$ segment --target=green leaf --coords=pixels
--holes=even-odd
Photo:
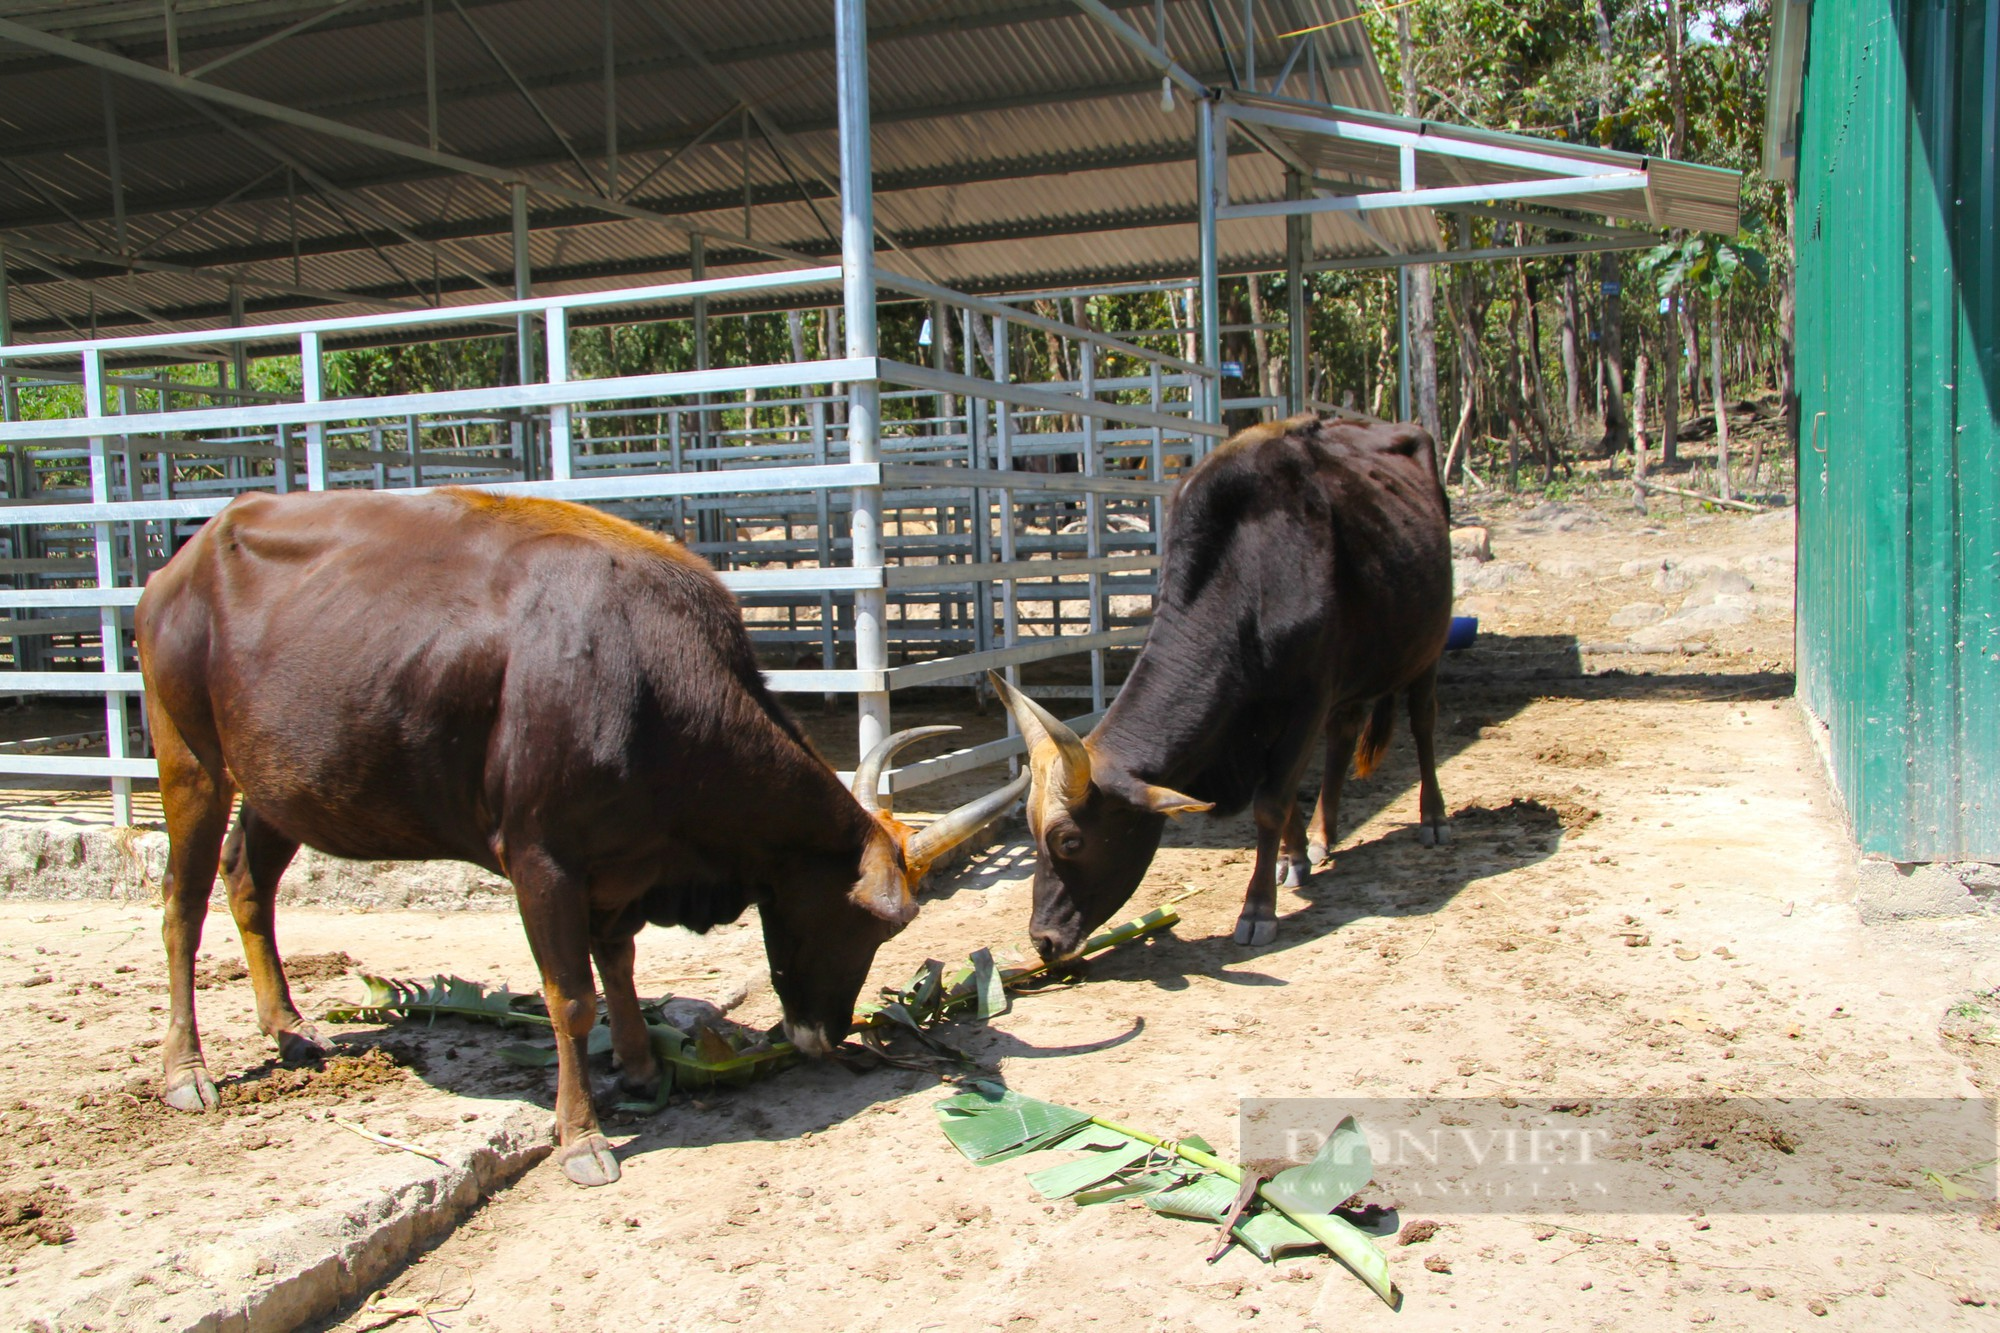
[[[1365,1135],[1359,1130],[1352,1115],[1342,1119],[1310,1163],[1282,1171],[1264,1186],[1264,1192],[1296,1212],[1329,1213],[1365,1186],[1373,1174],[1372,1155]]]
[[[1204,1139],[1198,1135],[1191,1134],[1181,1137],[1178,1142],[1197,1149],[1212,1156],[1215,1155],[1215,1149]]]
[[[558,1063],[558,1054],[554,1046],[547,1046],[525,1043],[518,1043],[501,1047],[498,1051],[500,1058],[512,1064],[529,1068],[551,1068]]]
[[[1395,1304],[1393,1283],[1385,1256],[1368,1235],[1339,1216],[1287,1212],[1288,1220],[1317,1239],[1361,1277],[1385,1303]]]
[[[970,954],[979,1017],[985,1019],[1006,1014],[1009,1004],[1002,980],[990,949],[983,947]]]
[[[1322,1248],[1321,1240],[1280,1212],[1273,1210],[1254,1213],[1238,1223],[1232,1234],[1262,1261],[1270,1262],[1285,1254]]]
[[[1180,1188],[1146,1198],[1147,1206],[1162,1213],[1219,1223],[1228,1213],[1240,1189],[1240,1185],[1219,1174],[1206,1172]]]
[[[1020,1095],[997,1084],[981,1083],[971,1092],[948,1098],[937,1105],[942,1130],[967,1159],[983,1164],[998,1162],[1044,1147],[1088,1122],[1090,1117],[1079,1111]]]
[[[1103,1181],[1139,1161],[1151,1152],[1150,1145],[1127,1140],[1121,1148],[1092,1152],[1076,1160],[1033,1173],[1028,1177],[1029,1183],[1048,1199],[1064,1198]]]
[[[1078,1192],[1073,1201],[1082,1207],[1161,1191],[1177,1185],[1185,1178],[1180,1173],[1169,1170],[1149,1173],[1114,1182],[1100,1188]]]
[[[1050,1146],[1055,1150],[1121,1148],[1137,1141],[1127,1135],[1092,1122],[1087,1124],[1075,1133]]]
[[[1944,1172],[1929,1168],[1921,1168],[1919,1174],[1938,1190],[1946,1203],[1956,1203],[1964,1199],[1976,1197],[1976,1191],[1956,1183]]]

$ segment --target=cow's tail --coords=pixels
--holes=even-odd
[[[1396,696],[1393,692],[1382,696],[1377,702],[1355,751],[1355,769],[1357,776],[1368,777],[1377,766],[1386,750],[1392,735]]]

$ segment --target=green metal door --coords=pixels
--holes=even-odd
[[[1864,850],[1902,860],[2000,858],[2000,423],[2000,357],[1995,356],[2000,317],[2000,0],[1820,0],[1813,8],[1802,109],[1797,212],[1798,349],[1801,425],[1798,665],[1802,698],[1825,725],[1831,765]]]

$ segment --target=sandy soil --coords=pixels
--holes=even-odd
[[[1246,820],[1177,825],[1127,914],[1196,887],[1174,932],[1099,959],[1086,980],[1020,997],[1006,1016],[944,1033],[1020,1091],[1232,1148],[1243,1097],[1370,1097],[1594,1110],[1629,1149],[1619,1166],[1658,1202],[1551,1214],[1369,1190],[1388,1223],[1438,1222],[1428,1241],[1385,1245],[1406,1302],[1394,1315],[1328,1259],[1202,1261],[1213,1230],[1122,1203],[1087,1209],[1042,1200],[1024,1175],[1058,1155],[973,1167],[937,1131],[938,1077],[913,1070],[812,1066],[614,1128],[626,1174],[611,1190],[576,1191],[547,1165],[534,1168],[384,1288],[395,1310],[429,1304],[452,1329],[796,1328],[1664,1328],[1981,1327],[2000,1319],[2000,1241],[1976,1207],[1944,1210],[1920,1171],[1957,1169],[1874,1100],[1989,1096],[2000,1070],[1985,1015],[2000,918],[1980,915],[1864,927],[1854,907],[1851,854],[1791,690],[1789,519],[1490,504],[1470,510],[1492,528],[1493,562],[1461,568],[1462,612],[1482,618],[1480,646],[1447,662],[1440,744],[1454,843],[1420,848],[1408,741],[1373,779],[1351,783],[1338,862],[1283,899],[1278,942],[1246,951],[1228,940],[1249,863]],[[0,1206],[0,1317],[95,1263],[216,1248],[245,1209],[305,1206],[381,1150],[329,1122],[330,1111],[410,1142],[550,1097],[550,1076],[499,1063],[500,1031],[452,1023],[342,1029],[351,1056],[312,1076],[269,1070],[226,914],[211,919],[202,1007],[212,1068],[234,1077],[226,1113],[197,1120],[162,1113],[144,1096],[164,1015],[153,917],[130,906],[0,904],[0,1020],[15,1054],[0,1070],[0,1191],[57,1191],[11,1230]],[[301,994],[310,1013],[361,995],[354,970],[536,984],[512,915],[294,911],[279,920],[290,953],[321,956]],[[876,981],[901,981],[920,960],[1024,941],[1030,860],[1016,841],[993,850],[938,888],[915,925],[881,954]],[[700,938],[651,930],[640,941],[640,990],[718,1000],[752,1024],[776,1017],[754,920]],[[1867,1211],[1826,1206],[1848,1181],[1876,1187]],[[324,1327],[379,1327],[387,1307],[347,1311]],[[152,1326],[147,1294],[134,1293],[129,1326]],[[1715,1113],[1716,1097],[1767,1099]]]

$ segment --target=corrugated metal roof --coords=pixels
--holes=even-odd
[[[242,284],[249,321],[362,313],[389,303],[467,303],[513,284],[507,187],[363,144],[268,120],[0,40],[0,224],[18,341],[140,326],[212,327],[227,322],[230,282]],[[882,261],[948,285],[985,291],[1191,274],[1196,266],[1194,112],[1184,94],[1163,105],[1160,72],[1068,0],[871,0],[869,49],[877,221],[897,245]],[[537,292],[594,290],[687,272],[689,224],[740,237],[747,221],[755,241],[821,256],[838,253],[832,7],[823,0],[613,0],[619,193],[668,221],[619,218],[546,193],[530,195]],[[586,193],[607,183],[603,0],[444,0],[433,7],[441,150]],[[229,57],[328,8],[326,0],[175,0],[180,67],[209,83],[416,145],[429,143],[421,0],[365,0],[281,41]],[[1172,0],[1106,0],[1116,13],[1208,84],[1266,88],[1297,51],[1284,92],[1382,113],[1389,93],[1349,0],[1253,0],[1246,43],[1243,6]],[[159,0],[0,3],[0,17],[158,67],[168,62]],[[1435,248],[1439,232],[1428,209],[1315,219],[1314,248],[1323,259]],[[1283,223],[1259,218],[1221,228],[1224,268],[1269,267],[1283,255]],[[1278,198],[1283,167],[1244,141],[1233,145],[1231,176],[1236,198]],[[710,274],[769,269],[774,260],[715,238],[709,245]],[[107,141],[107,87],[116,121],[123,208],[121,237]],[[1305,42],[1280,34],[1329,23]]]

